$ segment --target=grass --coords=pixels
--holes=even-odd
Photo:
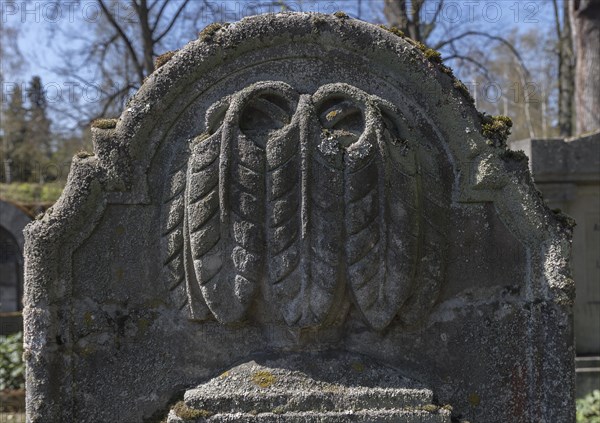
[[[51,203],[56,201],[60,195],[64,187],[64,182],[55,182],[43,184],[34,183],[14,182],[16,183],[6,184],[4,183],[0,184],[0,198],[13,202],[26,204],[39,203]]]
[[[0,412],[0,423],[24,423],[26,422],[25,413],[17,412]]]

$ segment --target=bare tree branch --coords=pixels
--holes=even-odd
[[[157,14],[153,25],[152,26],[152,32],[156,31],[156,30],[164,12],[166,8],[169,3],[167,0],[163,0],[163,3]],[[157,0],[158,3],[159,0]]]
[[[98,0],[101,8],[107,17],[108,21],[119,34],[125,43],[133,59],[140,82],[140,83],[144,80],[144,75],[143,66],[139,62],[135,49],[124,31],[116,21],[114,17],[105,5],[104,0]]]
[[[189,0],[184,0],[178,9],[165,30],[159,35],[154,39],[155,43],[157,43],[161,41],[164,36],[168,34],[168,33],[172,28],[180,15],[189,2]]]
[[[525,72],[527,77],[529,73],[521,56],[514,46],[509,41],[502,37],[488,34],[484,32],[470,30],[445,40],[439,42],[432,48],[439,50],[445,46],[446,46],[464,38],[472,36],[479,36],[487,38],[499,42],[507,47],[517,59],[520,65]]]
[[[493,81],[486,66],[477,60],[469,56],[458,54],[456,53],[444,58],[444,62],[454,60],[471,63],[477,67],[482,73],[487,82],[491,82]]]
[[[424,22],[422,26],[421,34],[424,40],[428,39],[431,34],[436,26],[437,20],[443,8],[444,0],[440,0],[436,5],[436,9],[433,17],[430,22]]]

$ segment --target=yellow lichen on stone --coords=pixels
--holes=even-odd
[[[326,116],[327,121],[330,121],[334,119],[341,111],[339,110],[336,110],[329,112]]]
[[[139,331],[143,334],[145,334],[150,324],[149,320],[148,320],[144,318],[140,318],[137,325]]]
[[[276,380],[275,376],[270,372],[265,370],[261,370],[253,373],[251,378],[253,383],[258,386],[262,388],[267,388],[274,384]]]
[[[78,151],[75,156],[80,159],[82,159],[93,156],[95,154],[85,151]]]
[[[84,315],[84,321],[86,325],[86,326],[90,326],[93,322],[93,316],[91,312],[86,312]]]
[[[281,406],[277,406],[279,407],[275,407],[272,411],[273,414],[283,414],[285,413],[285,409]]]
[[[478,406],[480,403],[480,396],[476,393],[471,393],[468,398],[468,402],[473,406]]]

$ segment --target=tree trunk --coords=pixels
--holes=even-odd
[[[154,46],[155,42],[153,38],[153,33],[150,27],[148,6],[146,0],[142,0],[139,6],[138,5],[140,23],[141,35],[143,43],[143,61],[146,75],[150,75],[154,70]]]
[[[406,33],[408,35],[410,30],[408,29],[409,23],[409,19],[407,13],[407,7],[406,0],[385,0],[384,7],[384,14],[387,21],[389,25],[394,26]]]
[[[574,36],[576,51],[575,82],[576,126],[578,134],[594,131],[600,128],[600,0],[575,0],[573,4],[572,13]]]
[[[574,66],[575,59],[573,49],[573,33],[570,20],[569,7],[570,2],[563,1],[562,26],[558,9],[557,0],[553,1],[554,6],[558,44],[558,91],[559,97],[558,104],[559,108],[558,113],[558,124],[561,137],[569,137],[573,135],[574,110],[573,100],[574,100],[575,83]]]

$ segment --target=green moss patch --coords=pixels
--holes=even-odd
[[[484,113],[480,115],[482,125],[482,135],[490,140],[497,146],[501,146],[506,145],[506,142],[511,132],[512,125],[512,120],[506,116],[491,116]]]
[[[382,24],[377,26],[399,37],[404,38],[406,37],[404,32],[398,28],[394,26],[387,26]]]
[[[158,69],[167,63],[176,54],[178,50],[173,50],[175,51],[169,51],[165,53],[158,56],[155,60],[154,65],[155,69]]]
[[[208,25],[199,33],[199,36],[200,40],[205,41],[210,41],[217,32],[224,27],[223,24],[219,23],[212,23]]]
[[[213,414],[208,411],[203,409],[199,410],[193,409],[187,406],[183,401],[179,401],[173,408],[173,410],[178,417],[185,420],[191,420],[200,418],[204,417],[205,418],[209,417]]]
[[[105,129],[112,129],[116,128],[117,122],[119,120],[112,118],[99,118],[101,119],[96,119],[92,121],[91,126],[92,128]]]

